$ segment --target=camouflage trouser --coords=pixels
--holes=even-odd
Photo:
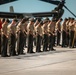
[[[58,30],[57,33],[57,45],[61,44],[60,43],[60,38],[61,34]]]
[[[11,56],[17,55],[16,54],[15,47],[16,43],[16,39],[15,35],[11,34],[10,33],[9,44],[9,52]]]
[[[0,55],[1,53],[1,34],[0,36]]]
[[[54,43],[54,36],[52,34],[48,37],[49,41],[48,39],[49,45],[49,50],[53,49]]]
[[[1,37],[1,45],[2,43],[1,52],[1,56],[3,56],[3,57],[7,56],[7,45],[8,41],[7,37],[3,34]]]
[[[74,36],[74,31],[70,31],[70,41],[69,46],[72,47],[74,46],[73,42]]]
[[[18,35],[17,44],[17,50],[18,54],[23,54],[24,46],[24,41],[25,43],[24,39],[24,35],[22,31],[19,31]]]
[[[66,32],[64,31],[62,31],[62,47],[65,47],[66,43]]]
[[[28,37],[28,45],[27,52],[29,53],[33,52],[33,35],[29,34]]]
[[[36,52],[42,51],[41,50],[41,36],[39,35],[37,35],[36,40]]]
[[[45,34],[43,36],[43,51],[47,51],[48,45],[48,36],[49,35]]]

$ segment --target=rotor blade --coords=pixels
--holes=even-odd
[[[51,12],[47,12],[35,13],[16,13],[4,12],[0,12],[0,17],[3,18],[22,18],[27,16],[30,17],[53,17],[53,16],[58,14],[58,12],[57,11],[53,11]]]
[[[64,5],[65,8],[76,18],[76,15],[69,9]]]
[[[37,17],[53,17],[53,16],[58,14],[58,12],[42,12],[40,13],[32,13],[31,12],[32,16]]]
[[[18,0],[0,0],[0,5],[12,2],[16,1]]]
[[[61,2],[59,1],[57,1],[49,0],[39,0],[42,1],[49,3],[56,5],[57,5]]]
[[[3,18],[23,18],[24,16],[24,14],[22,13],[16,13],[4,12],[0,12],[0,17]],[[26,13],[25,13],[28,17],[30,14]]]

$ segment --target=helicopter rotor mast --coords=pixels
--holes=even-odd
[[[64,7],[66,9],[76,18],[76,15],[64,4],[66,3],[65,0],[57,1],[59,0],[40,0],[42,1],[53,4],[58,6],[59,9],[62,9]]]

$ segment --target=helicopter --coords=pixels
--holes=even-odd
[[[38,0],[41,1],[49,3],[56,5],[58,5],[54,8],[55,9],[50,12],[45,12],[31,13],[22,13],[8,12],[0,12],[0,17],[3,18],[23,18],[27,16],[30,17],[51,17],[56,20],[57,20],[62,17],[63,13],[64,15],[64,11],[63,7],[65,7],[76,19],[76,16],[73,12],[69,10],[67,6],[65,6],[65,2],[66,4],[65,0],[57,1],[59,0]],[[17,1],[19,0],[1,0],[0,5],[12,2]]]

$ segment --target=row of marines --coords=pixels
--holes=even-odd
[[[7,48],[9,51],[9,55],[12,56],[23,54],[24,54],[24,47],[26,47],[26,44],[27,43],[27,48],[27,53],[34,53],[33,48],[33,42],[35,42],[36,48],[36,52],[48,51],[52,50],[50,51],[55,51],[55,49],[53,48],[55,45],[55,43],[58,47],[60,44],[61,34],[62,32],[62,47],[64,47],[69,46],[70,48],[74,47],[75,41],[75,37],[76,39],[75,35],[76,21],[75,22],[74,18],[67,18],[69,19],[65,18],[63,22],[64,23],[60,23],[62,22],[62,19],[57,20],[59,21],[53,20],[49,20],[51,19],[47,18],[44,20],[43,21],[39,19],[35,20],[33,19],[35,18],[29,18],[31,19],[25,18],[24,18],[20,20],[14,19],[13,19],[11,23],[10,23],[8,19],[0,19],[0,53],[2,57],[7,57],[8,55]],[[41,51],[41,45],[43,46]],[[27,37],[27,41],[28,42],[26,42],[26,39]]]

